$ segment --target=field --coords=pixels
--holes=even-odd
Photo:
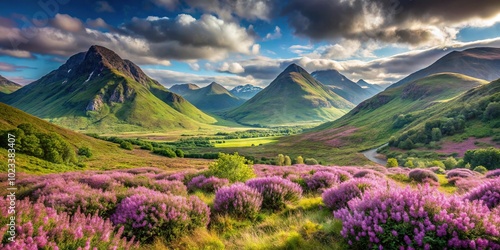
[[[218,148],[239,148],[250,147],[259,146],[267,144],[272,144],[277,142],[279,137],[263,137],[261,138],[251,138],[237,139],[233,139],[223,140],[223,143],[217,143],[221,141],[219,140],[213,140],[210,142],[214,143],[215,147]]]

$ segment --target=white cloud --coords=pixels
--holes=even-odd
[[[245,71],[244,69],[239,63],[235,62],[230,63],[224,62],[218,70],[222,72],[227,72],[235,74],[239,74],[244,72]]]
[[[267,33],[267,34],[264,39],[265,40],[272,40],[280,38],[282,36],[280,27],[278,26],[277,25],[272,33]]]

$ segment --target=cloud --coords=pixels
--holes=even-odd
[[[32,67],[22,66],[17,65],[1,62],[0,63],[0,71],[9,72],[14,72],[21,71],[23,69],[28,69]]]
[[[293,45],[288,48],[292,53],[300,55],[304,54],[306,51],[310,51],[315,47],[311,45]]]
[[[240,74],[244,72],[245,71],[243,67],[238,63],[235,62],[231,63],[224,62],[218,70],[220,72],[227,72],[235,74]]]
[[[96,4],[97,4],[96,11],[99,12],[108,12],[112,13],[115,12],[114,8],[106,1],[97,1]]]
[[[170,60],[176,59],[185,61],[202,59],[215,60],[221,60],[233,53],[247,54],[258,53],[259,46],[254,43],[254,37],[248,34],[246,29],[233,22],[228,22],[211,15],[203,15],[198,19],[186,14],[181,14],[174,18],[154,17],[149,17],[145,19],[134,18],[129,22],[119,27],[113,27],[109,25],[102,19],[87,19],[87,29],[79,19],[63,14],[59,14],[49,21],[51,25],[46,27],[22,29],[5,25],[0,25],[0,33],[4,34],[0,39],[0,54],[18,57],[32,57],[34,53],[48,55],[69,56],[82,51],[86,51],[91,45],[97,44],[110,48],[123,57],[131,60],[139,64],[155,64],[170,65]],[[104,28],[108,31],[97,30],[93,28]]]
[[[314,40],[334,40],[343,39],[365,41],[373,40],[388,43],[399,43],[417,46],[425,44],[430,45],[441,45],[447,42],[455,40],[459,28],[468,26],[473,27],[484,27],[500,21],[500,1],[496,0],[473,1],[467,0],[446,0],[434,1],[426,0],[418,1],[396,0],[351,0],[347,1],[315,0],[306,1],[298,0],[291,0],[282,9],[281,14],[288,18],[289,23],[297,35],[310,38]]]
[[[264,38],[264,40],[272,40],[280,38],[282,36],[280,27],[278,26],[276,26],[273,32],[274,33],[267,33],[267,34]]]
[[[164,8],[168,10],[174,10],[178,6],[179,2],[178,0],[152,0],[156,5]]]
[[[195,71],[199,71],[200,69],[200,65],[197,63],[188,63],[189,67],[193,70]]]
[[[168,87],[175,85],[173,84],[192,83],[202,86],[208,85],[212,82],[216,82],[224,86],[229,89],[239,85],[250,84],[260,86],[265,83],[250,76],[245,77],[239,76],[225,76],[199,75],[187,73],[168,70],[160,69],[145,69],[144,71],[150,76],[158,81],[162,84]]]
[[[274,0],[185,0],[188,5],[196,9],[202,10],[206,12],[212,13],[225,20],[232,20],[236,17],[241,18],[248,20],[263,20],[270,21],[273,12],[274,6]]]

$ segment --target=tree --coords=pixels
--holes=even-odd
[[[285,158],[283,154],[279,154],[277,157],[277,160],[276,161],[278,166],[283,166],[285,163]]]
[[[470,164],[472,167],[483,166],[487,168],[488,170],[492,170],[500,168],[500,149],[490,147],[490,148],[470,150],[466,152],[463,159],[466,164]]]
[[[287,155],[286,155],[284,159],[284,165],[287,166],[291,166],[292,164],[291,158]]]
[[[90,158],[92,156],[92,152],[91,152],[90,148],[86,147],[82,147],[78,149],[78,155],[84,156],[88,158]]]
[[[438,128],[433,128],[431,132],[432,141],[437,141],[441,140],[442,136],[441,130]]]
[[[399,166],[398,163],[397,159],[393,158],[389,158],[387,162],[387,163],[386,167],[390,168],[394,167],[398,167]]]
[[[487,120],[488,120],[500,117],[500,102],[493,102],[489,103],[484,112],[483,117]]]
[[[302,156],[298,156],[296,159],[296,164],[304,164],[304,160]]]
[[[451,157],[449,157],[443,161],[445,168],[448,170],[455,168],[457,166],[458,162],[455,158],[450,156]]]
[[[225,178],[233,182],[243,182],[256,176],[251,161],[247,161],[244,156],[239,156],[238,153],[231,154],[219,153],[219,158],[214,162],[209,165],[209,171],[210,175],[221,178]]]

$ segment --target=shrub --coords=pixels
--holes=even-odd
[[[499,234],[499,215],[491,212],[487,207],[481,204],[464,201],[458,196],[448,196],[426,185],[421,186],[414,190],[409,187],[405,189],[398,188],[384,189],[379,189],[364,194],[361,199],[355,199],[349,202],[347,207],[334,212],[334,217],[341,220],[343,224],[341,235],[346,238],[352,249],[372,249],[376,248],[393,249],[466,249],[472,248],[483,249],[494,249],[500,247],[497,238]]]
[[[305,162],[306,165],[317,165],[319,164],[317,160],[313,158],[306,158],[304,162]]]
[[[469,163],[473,167],[479,166],[483,166],[490,170],[492,170],[500,168],[500,149],[495,148],[491,147],[492,148],[482,149],[468,150],[465,154],[463,159],[465,163]]]
[[[308,190],[313,192],[320,191],[324,190],[324,189],[332,187],[340,183],[340,179],[338,175],[325,171],[319,171],[310,176],[304,177],[304,180],[307,186]]]
[[[489,178],[495,178],[500,177],[500,169],[497,170],[489,171],[486,173],[486,177]]]
[[[474,176],[474,174],[470,169],[462,168],[457,168],[455,169],[454,169],[447,171],[446,176],[447,179],[450,179],[456,177],[462,178],[466,178]]]
[[[478,200],[483,202],[488,208],[492,209],[500,205],[500,181],[490,181],[477,187],[473,189],[465,195],[464,194],[464,199],[471,201]]]
[[[276,210],[281,209],[285,207],[287,203],[295,202],[299,200],[302,194],[302,188],[297,184],[286,179],[279,177],[273,176],[275,177],[264,177],[252,179],[247,181],[246,185],[250,186],[260,192],[263,198],[262,207],[267,209]]]
[[[120,143],[120,147],[127,150],[131,150],[133,149],[133,145],[129,142],[127,141],[123,141]]]
[[[231,182],[241,181],[245,181],[256,176],[252,166],[252,162],[247,163],[247,160],[243,156],[239,156],[238,153],[234,153],[233,155],[229,154],[220,153],[218,159],[214,162],[209,165],[210,174],[216,177],[228,179]]]
[[[386,167],[390,168],[394,167],[398,167],[399,164],[398,163],[397,159],[393,158],[389,158],[387,162],[387,163]]]
[[[233,216],[237,218],[243,218],[252,219],[256,218],[262,204],[263,199],[261,194],[255,189],[245,185],[242,183],[237,183],[230,186],[221,188],[216,191],[213,208],[214,212],[220,214],[227,214]]]
[[[176,149],[175,152],[176,156],[180,158],[184,158],[184,152],[180,149]]]
[[[444,164],[446,169],[449,170],[454,168],[458,165],[458,161],[453,157],[448,157],[447,159],[443,161]]]
[[[226,179],[222,179],[215,177],[208,177],[208,178],[203,175],[201,175],[194,177],[187,185],[189,190],[191,191],[200,190],[207,192],[213,192],[220,188],[229,184],[229,181]]]
[[[175,152],[175,151],[170,148],[162,148],[160,149],[155,149],[154,148],[153,153],[156,154],[170,158],[175,158],[177,156]]]
[[[372,179],[385,178],[385,175],[377,171],[372,170],[368,169],[364,170],[361,170],[357,172],[352,176],[355,178],[368,178]]]
[[[304,164],[304,160],[302,156],[298,156],[296,159],[296,164]]]
[[[82,147],[78,149],[78,155],[84,156],[88,158],[90,158],[92,155],[90,148],[86,147]]]
[[[178,195],[183,196],[187,195],[187,188],[183,183],[183,182],[175,180],[155,180],[151,185],[153,189],[161,192],[166,193],[173,195]]]
[[[379,183],[369,179],[360,178],[362,179],[355,179],[342,183],[337,187],[335,187],[328,189],[323,192],[322,197],[324,204],[329,208],[333,210],[337,210],[346,207],[348,202],[356,197],[360,198],[365,191],[371,189],[379,187]]]
[[[122,200],[118,206],[115,213],[111,216],[111,220],[115,225],[124,226],[124,233],[129,237],[136,237],[139,241],[150,243],[157,236],[169,241],[200,227],[204,227],[208,224],[210,212],[208,206],[196,197],[192,196],[187,198],[179,196],[168,195],[157,192],[149,195],[141,194],[133,195]]]
[[[140,148],[140,149],[152,151],[154,149],[151,143],[144,143]]]
[[[486,174],[484,173],[488,172],[488,168],[487,170],[484,166],[478,166],[476,167],[475,167],[473,171],[478,172],[482,174]]]
[[[433,172],[427,169],[413,169],[413,170],[409,172],[409,177],[410,179],[419,183],[421,183],[425,182],[429,180],[436,182],[438,182],[439,181],[437,175]]]
[[[443,168],[439,167],[429,167],[431,168],[427,168],[431,171],[437,174],[445,174],[446,172]]]

